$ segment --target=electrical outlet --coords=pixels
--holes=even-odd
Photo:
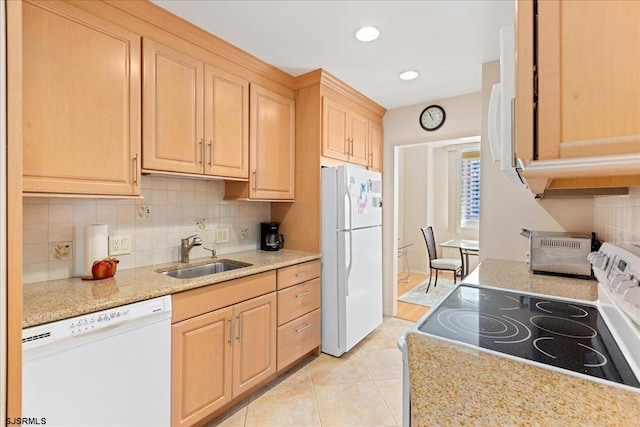
[[[249,233],[248,228],[241,228],[240,231],[240,238],[241,240],[245,240],[248,239],[249,235]]]
[[[132,254],[131,243],[131,235],[121,235],[119,236],[110,236],[108,240],[109,240],[109,256],[117,255]]]
[[[218,228],[216,231],[216,243],[220,244],[221,243],[228,243],[229,241],[229,229],[227,228]]]

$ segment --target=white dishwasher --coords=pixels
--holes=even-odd
[[[48,426],[150,426],[157,427],[170,425],[171,319],[171,297],[167,296],[28,328],[23,330],[23,417],[45,419]]]

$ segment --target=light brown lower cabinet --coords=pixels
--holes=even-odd
[[[174,294],[172,298],[172,427],[182,427],[202,424],[242,399],[314,350],[318,355],[320,343],[320,261],[316,260]]]
[[[288,366],[301,357],[315,349],[320,345],[321,321],[319,308],[282,326],[278,327],[278,352],[277,356],[278,364],[278,371],[280,371]]]
[[[207,417],[239,395],[272,376],[276,371],[276,293],[271,293],[185,320],[172,325],[172,426],[190,426]]]

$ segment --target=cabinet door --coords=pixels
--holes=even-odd
[[[294,196],[295,162],[295,135],[294,128],[295,118],[294,114],[295,106],[294,101],[252,83],[251,88],[250,119],[250,165],[251,169],[250,182],[250,198],[292,200]]]
[[[334,159],[347,161],[349,157],[348,109],[337,103],[323,96],[322,131],[322,155]]]
[[[143,42],[144,65],[143,72],[143,122],[144,127],[143,138],[143,169],[188,173],[203,173],[203,62],[161,44],[145,38]]]
[[[538,85],[539,89],[538,132],[538,160],[622,154],[640,153],[640,1],[584,1],[538,1]]]
[[[24,192],[40,192],[109,195],[140,195],[138,164],[140,145],[140,36],[60,2],[24,3],[23,7],[23,188]]]
[[[274,292],[266,295],[252,299],[234,306],[234,328],[233,396],[236,396],[267,378],[276,372],[276,297]]]
[[[192,425],[231,400],[232,394],[232,345],[231,334],[232,308],[226,308],[198,316],[172,325],[172,426]]]
[[[368,147],[368,119],[350,110],[349,117],[349,127],[350,149],[349,162],[352,163],[367,166],[369,154]]]
[[[247,179],[249,168],[249,85],[247,81],[205,64],[204,77],[205,103],[204,107],[205,125],[205,174],[212,175]]]
[[[369,150],[368,169],[380,172],[382,172],[383,158],[383,136],[381,124],[370,121],[369,124]]]

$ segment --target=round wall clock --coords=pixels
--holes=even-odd
[[[429,131],[433,131],[441,127],[445,121],[446,115],[444,110],[441,106],[437,105],[432,105],[425,108],[421,113],[419,117],[419,121],[420,125],[424,130]]]

